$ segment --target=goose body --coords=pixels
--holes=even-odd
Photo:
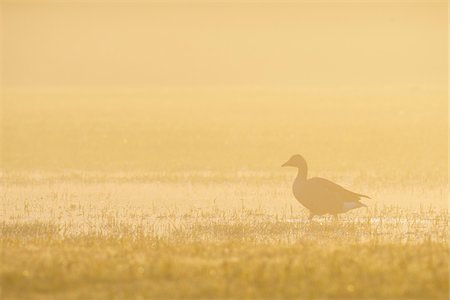
[[[307,179],[307,164],[303,157],[299,155],[295,155],[282,166],[289,166],[298,168],[298,174],[293,184],[293,193],[296,199],[305,207],[310,211],[310,219],[315,215],[331,214],[335,216],[353,209],[367,206],[359,201],[362,198],[370,198],[367,196],[350,191],[339,185],[323,178],[315,177]]]

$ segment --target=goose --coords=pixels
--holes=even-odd
[[[323,178],[315,177],[307,179],[307,164],[305,160],[302,156],[297,154],[292,156],[282,167],[294,167],[298,169],[298,173],[293,185],[293,193],[295,198],[305,207],[310,211],[309,220],[311,220],[316,215],[320,216],[326,214],[331,214],[337,219],[337,214],[345,213],[350,210],[362,207],[367,207],[364,203],[360,202],[360,198],[369,198],[371,197],[350,191],[335,183]]]

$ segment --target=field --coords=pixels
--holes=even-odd
[[[223,90],[157,89],[137,92],[96,90],[86,91],[29,91],[11,90],[4,94],[2,119],[1,228],[1,257],[0,272],[2,299],[240,299],[244,298],[263,299],[447,299],[449,290],[448,249],[447,105],[445,91],[356,90]],[[295,171],[279,167],[294,153],[304,154],[309,164],[309,176],[321,176],[373,198],[364,201],[369,207],[349,212],[336,221],[326,216],[307,221],[307,211],[294,199],[291,189]]]
[[[2,175],[1,245],[1,277],[2,299],[149,299],[261,298],[266,299],[294,298],[313,299],[447,299],[449,288],[448,261],[448,231],[449,217],[446,205],[446,189],[445,184],[424,179],[421,184],[415,183],[389,186],[379,177],[331,173],[322,175],[360,191],[370,190],[374,199],[365,201],[370,207],[342,215],[338,221],[325,217],[307,221],[307,213],[292,197],[290,189],[293,174],[289,172],[274,173],[242,171],[225,173],[206,172],[176,173],[111,173],[67,172],[63,174],[41,173],[8,173]]]

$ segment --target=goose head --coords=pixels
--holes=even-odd
[[[287,162],[282,165],[282,167],[295,167],[301,169],[306,169],[307,167],[307,165],[305,160],[301,155],[295,154],[297,155],[293,155]]]

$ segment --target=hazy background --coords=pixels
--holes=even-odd
[[[2,69],[2,169],[7,170],[100,170],[104,171],[241,170],[245,169],[278,171],[281,164],[293,153],[302,153],[316,175],[320,170],[370,173],[447,177],[447,3],[289,3],[285,4],[149,3],[19,3],[5,0],[1,5]]]

